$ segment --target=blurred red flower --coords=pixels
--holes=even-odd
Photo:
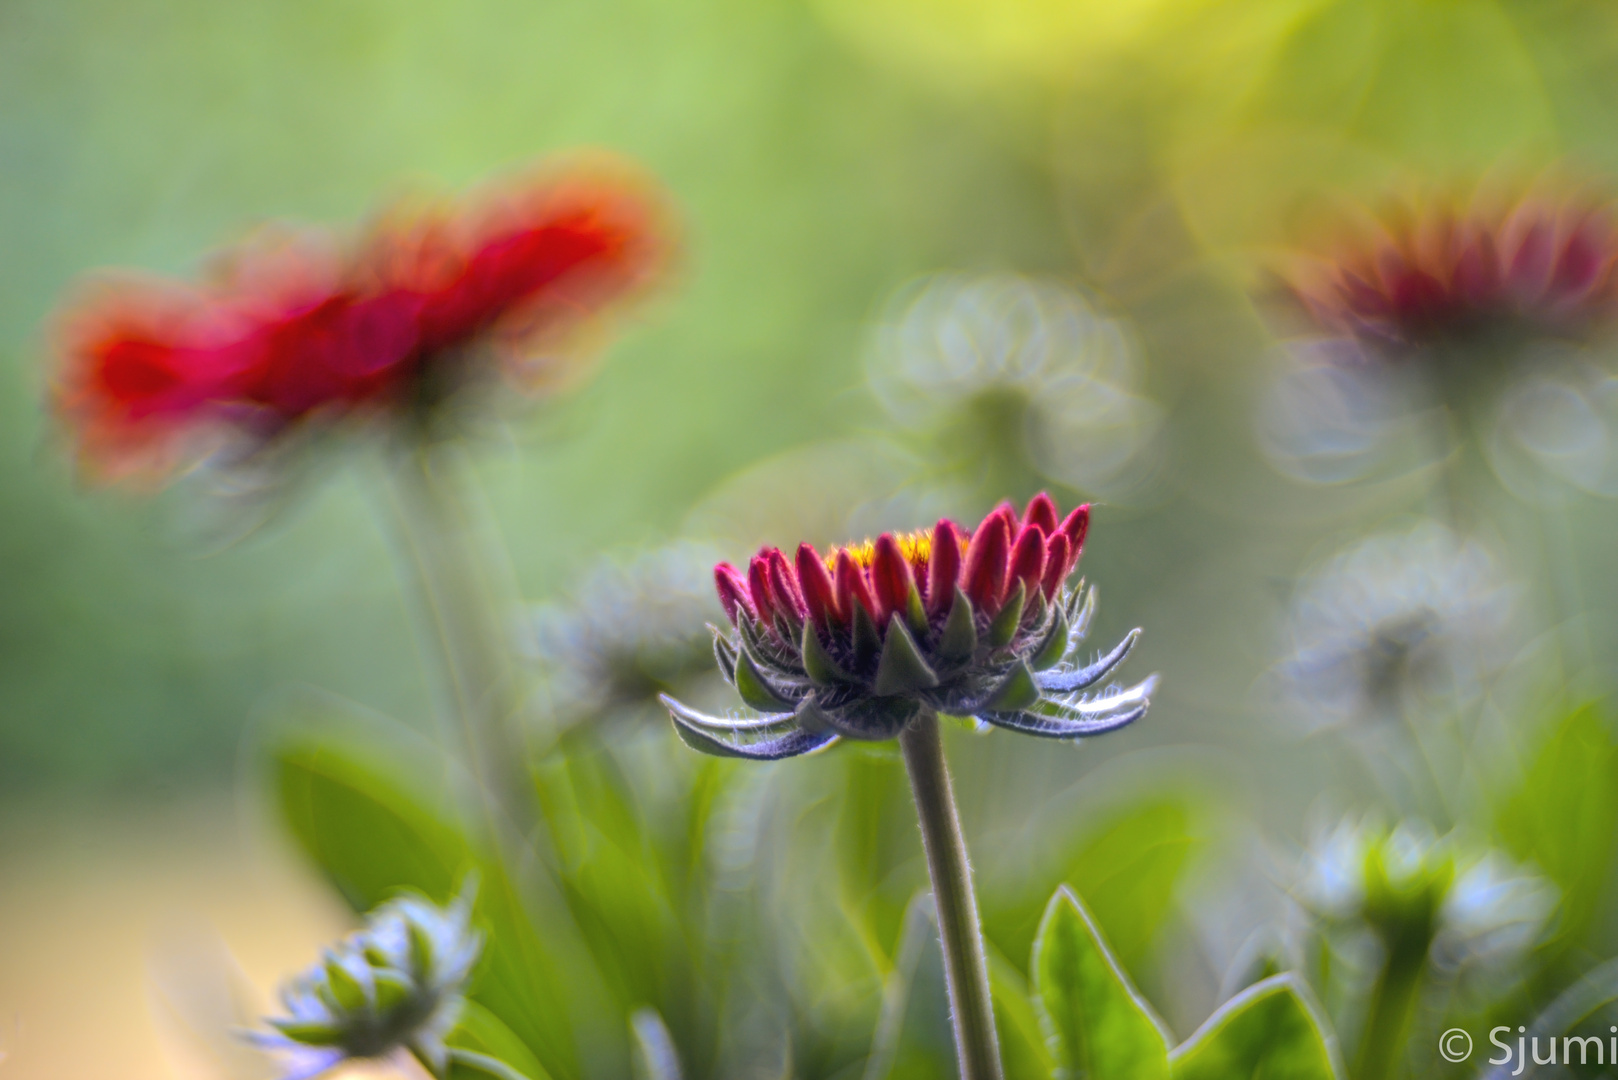
[[[1369,222],[1327,257],[1299,258],[1288,276],[1290,287],[1318,323],[1332,331],[1354,336],[1386,355],[1504,331],[1549,336],[1581,336],[1610,314],[1618,297],[1612,271],[1618,255],[1618,233],[1609,207],[1587,199],[1530,195],[1499,211],[1475,202],[1465,209],[1443,204],[1391,213]]]
[[[531,394],[556,391],[587,368],[579,334],[605,309],[641,292],[664,274],[672,247],[666,214],[651,187],[619,169],[577,167],[534,173],[455,202],[384,214],[351,246],[322,231],[265,230],[223,258],[213,281],[201,287],[147,280],[109,278],[83,291],[58,319],[53,401],[92,474],[111,480],[134,473],[162,474],[218,437],[248,438],[254,446],[317,418],[380,415],[423,429],[461,389],[503,377]]]

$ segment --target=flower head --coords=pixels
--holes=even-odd
[[[407,1051],[438,1078],[446,1075],[449,1057],[444,1041],[459,1019],[464,1000],[464,989],[481,951],[482,937],[470,929],[471,897],[465,894],[443,909],[418,896],[402,896],[369,913],[365,927],[327,951],[321,963],[282,987],[281,996],[287,1015],[267,1021],[274,1032],[253,1034],[253,1042],[288,1058],[287,1080],[314,1077],[350,1059],[376,1059]]]
[[[872,389],[894,420],[915,432],[941,436],[938,445],[945,455],[967,460],[979,472],[986,456],[1006,458],[1037,474],[1089,491],[1122,492],[1141,479],[1147,451],[1161,423],[1161,409],[1140,394],[1141,373],[1138,353],[1124,324],[1099,312],[1079,290],[1060,282],[1009,274],[973,275],[944,273],[926,277],[898,295],[867,366]]]
[[[1364,925],[1388,947],[1416,949],[1445,970],[1520,954],[1536,942],[1554,908],[1558,890],[1546,880],[1522,868],[1497,851],[1469,845],[1454,834],[1440,837],[1422,821],[1405,821],[1391,829],[1373,822],[1349,820],[1316,837],[1307,849],[1297,898],[1307,911],[1336,925]]]
[[[1083,693],[1111,674],[1135,645],[1137,629],[1105,656],[1084,667],[1069,662],[1094,613],[1094,593],[1067,586],[1088,529],[1089,508],[1082,505],[1061,521],[1051,500],[1041,493],[1020,517],[1008,503],[994,510],[970,535],[946,519],[929,532],[881,537],[822,554],[803,543],[790,561],[779,549],[764,548],[744,572],[725,562],[714,568],[718,596],[735,632],[713,634],[719,666],[745,703],[764,714],[755,718],[709,717],[663,696],[683,739],[708,753],[762,759],[792,756],[827,746],[842,737],[872,741],[893,738],[925,710],[974,717],[988,724],[1048,737],[1076,738],[1117,729],[1144,715],[1155,680],[1091,697]]]
[[[1340,554],[1303,582],[1295,599],[1291,621],[1292,652],[1278,671],[1300,715],[1315,727],[1400,713],[1407,707],[1434,700],[1458,703],[1472,698],[1497,660],[1513,598],[1487,551],[1475,541],[1462,542],[1438,525],[1425,524],[1407,533],[1373,537]]]
[[[202,435],[233,435],[257,447],[321,421],[380,416],[417,429],[441,418],[445,405],[468,387],[505,379],[535,393],[555,390],[582,371],[579,330],[608,305],[640,291],[666,266],[667,245],[657,200],[640,183],[602,172],[541,173],[454,204],[384,215],[352,245],[320,231],[265,230],[220,261],[220,272],[203,287],[124,281],[87,291],[58,321],[55,410],[77,438],[81,458],[100,476],[162,470]]]
[[[1529,196],[1500,212],[1477,202],[1466,208],[1436,205],[1386,216],[1344,244],[1335,256],[1300,261],[1291,277],[1291,287],[1315,319],[1329,330],[1358,338],[1381,356],[1398,357],[1411,351],[1475,340],[1484,335],[1523,330],[1538,336],[1576,336],[1613,313],[1618,297],[1612,270],[1618,258],[1618,232],[1609,208],[1586,202]]]
[[[684,542],[643,553],[628,561],[604,561],[586,573],[569,603],[548,603],[534,613],[533,652],[548,673],[553,707],[569,720],[601,715],[612,709],[649,703],[659,691],[675,686],[707,659],[710,648],[705,626],[711,600],[708,593],[712,555],[708,547]]]

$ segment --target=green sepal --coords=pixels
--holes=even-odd
[[[891,616],[873,687],[873,693],[878,696],[889,696],[933,688],[940,684],[937,675],[922,656],[903,619],[896,612]]]
[[[1019,626],[1026,598],[1026,584],[1019,579],[1016,591],[1007,598],[1000,610],[992,621],[986,635],[986,643],[992,648],[1000,648],[1011,642]]]
[[[341,1042],[346,1032],[341,1024],[316,1021],[272,1020],[268,1023],[288,1039],[301,1044],[311,1046],[334,1046]]]
[[[410,998],[414,992],[415,985],[401,973],[391,970],[379,970],[372,973],[375,981],[377,1012],[384,1014],[389,1013]]]
[[[1066,607],[1071,636],[1081,639],[1087,634],[1097,606],[1095,587],[1088,587],[1082,578],[1068,593]]]
[[[829,686],[850,681],[850,677],[830,655],[820,641],[816,627],[812,621],[805,623],[802,638],[802,653],[804,668],[810,680],[819,686]]]
[[[794,708],[794,704],[778,695],[768,684],[758,670],[751,656],[745,650],[737,656],[734,684],[738,693],[747,705],[762,712],[772,713],[791,712]]]
[[[779,672],[783,676],[792,676],[802,674],[777,658],[784,652],[780,645],[766,640],[767,632],[761,624],[751,622],[745,618],[739,618],[741,652],[749,653],[756,666]],[[795,641],[797,636],[793,635],[782,640]]]
[[[734,684],[737,649],[718,628],[710,624],[709,628],[713,637],[715,658],[721,674],[727,683]]]
[[[1044,637],[1033,652],[1028,661],[1031,668],[1036,671],[1043,671],[1059,663],[1066,654],[1069,641],[1069,627],[1066,615],[1059,605],[1050,612],[1050,624]]]
[[[979,711],[990,712],[1014,711],[1030,708],[1040,700],[1041,693],[1027,664],[1019,660],[1007,675],[995,688],[979,707]]]
[[[951,663],[963,662],[970,658],[976,650],[978,642],[975,624],[975,614],[970,600],[957,585],[954,600],[941,632],[936,652],[941,659]]]
[[[852,642],[856,667],[861,671],[868,670],[868,665],[878,657],[883,647],[882,640],[871,617],[860,603],[854,602],[854,606]]]
[[[434,953],[435,944],[430,934],[416,922],[408,920],[406,926],[410,949],[410,962],[414,978],[419,982],[426,982],[436,962]]]
[[[368,1006],[371,998],[371,988],[355,976],[336,956],[328,954],[323,964],[327,983],[330,989],[332,998],[344,1011],[357,1011]]]
[[[918,588],[913,581],[908,593],[905,617],[913,637],[917,639],[924,638],[930,628],[929,622],[926,611]]]

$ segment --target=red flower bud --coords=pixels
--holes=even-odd
[[[978,610],[991,616],[997,612],[1004,598],[1009,566],[1010,529],[1003,506],[985,519],[974,533],[967,552],[963,574],[965,592]]]
[[[803,542],[798,549],[796,557],[797,578],[810,616],[819,628],[826,631],[834,623],[840,624],[846,620],[845,614],[840,611],[834,583],[823,561],[812,545]]]
[[[911,570],[894,536],[890,533],[884,533],[875,541],[871,572],[873,591],[879,610],[874,613],[877,627],[885,629],[889,618],[895,612],[904,612],[908,604],[909,594],[914,582]]]
[[[1012,547],[1007,588],[1008,594],[1014,591],[1016,582],[1021,581],[1024,586],[1026,599],[1031,602],[1035,590],[1040,585],[1044,569],[1046,537],[1042,529],[1032,523],[1024,525]]]
[[[946,616],[953,602],[956,588],[959,582],[962,562],[962,539],[958,527],[949,519],[941,519],[935,526],[931,540],[928,568],[927,607],[929,617],[936,618]]]
[[[722,562],[714,567],[715,584],[719,599],[727,617],[734,624],[738,623],[738,611],[744,611],[750,617],[756,617],[752,602],[749,597],[747,581],[736,567],[727,562]]]

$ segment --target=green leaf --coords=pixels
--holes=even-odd
[[[1269,1080],[1338,1080],[1341,1074],[1332,1038],[1297,975],[1286,972],[1253,985],[1222,1005],[1192,1036],[1170,1054],[1172,1080],[1245,1080],[1256,1076]]]
[[[570,1026],[570,1006],[577,1002],[570,980],[535,930],[524,904],[500,864],[484,859],[454,824],[405,792],[421,788],[385,772],[355,753],[325,740],[290,740],[273,755],[273,788],[292,836],[357,912],[365,912],[405,888],[413,888],[438,901],[452,896],[467,872],[476,868],[481,880],[474,917],[488,930],[486,947],[470,995],[500,1017],[553,1073],[573,1076],[577,1067]]]
[[[1534,864],[1563,891],[1558,937],[1565,942],[1579,941],[1596,913],[1613,864],[1616,838],[1611,823],[1618,818],[1618,745],[1607,722],[1595,705],[1586,705],[1571,711],[1557,724],[1524,776],[1521,784],[1498,808],[1496,822],[1501,842],[1514,858]]]
[[[872,691],[878,696],[890,696],[938,686],[937,675],[922,657],[901,616],[896,612],[891,616]]]
[[[1037,1009],[1022,976],[998,950],[989,948],[988,957],[992,1000],[1005,1075],[1012,1078],[1050,1077],[1056,1065]]]
[[[1119,965],[1076,894],[1063,885],[1050,900],[1035,941],[1032,962],[1037,1000],[1051,1037],[1056,1058],[1067,1076],[1110,1080],[1115,1077],[1131,1080],[1167,1080],[1169,1040],[1165,1029]]]
[[[467,1050],[496,1059],[512,1071],[531,1080],[550,1080],[550,1075],[524,1044],[498,1017],[476,1002],[468,1001],[463,1008],[458,1024],[446,1041],[451,1048]],[[451,1077],[485,1075],[487,1071],[468,1067],[463,1074],[463,1063],[457,1062],[450,1072]]]

